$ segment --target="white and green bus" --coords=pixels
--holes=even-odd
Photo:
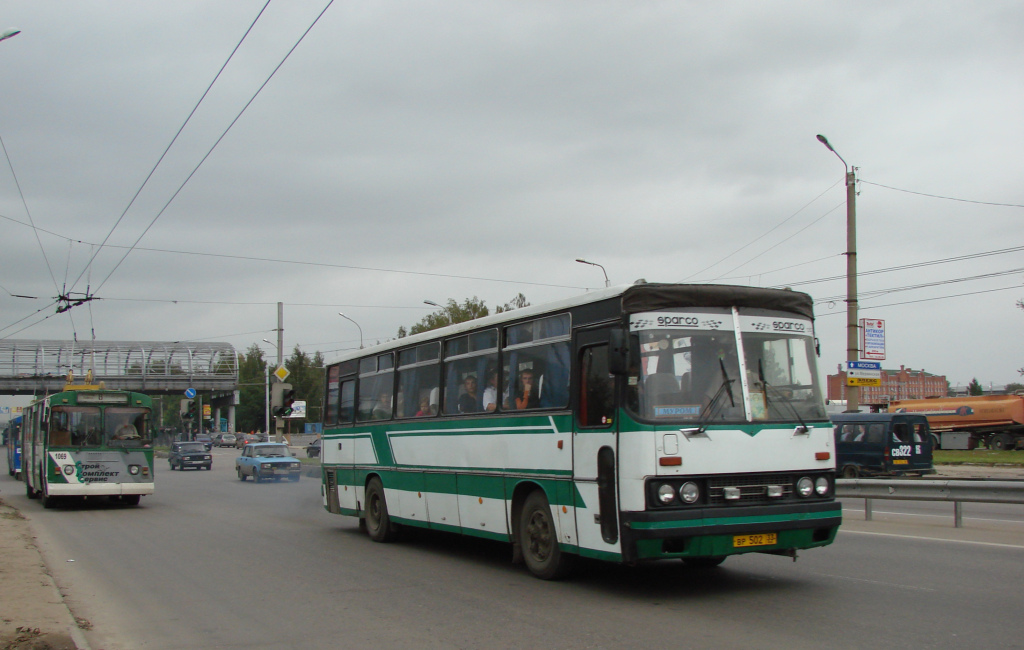
[[[697,566],[715,566],[730,555],[754,552],[795,557],[798,550],[831,544],[842,519],[834,494],[835,454],[817,371],[811,298],[795,291],[716,285],[641,284],[597,291],[555,303],[527,307],[396,340],[344,356],[327,366],[322,463],[322,499],[328,512],[358,517],[373,540],[387,542],[405,525],[505,540],[533,574],[546,579],[565,576],[577,556],[627,563],[675,557]]]
[[[151,437],[152,399],[145,394],[127,391],[107,390],[100,385],[68,383],[64,391],[39,399],[23,411],[23,472],[28,498],[39,498],[45,507],[50,508],[62,501],[78,498],[105,497],[127,505],[138,505],[142,496],[154,493],[154,453]]]

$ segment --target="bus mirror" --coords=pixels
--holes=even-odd
[[[629,359],[628,338],[626,332],[622,330],[617,329],[609,331],[609,370],[612,375],[623,375],[628,374],[629,366]]]

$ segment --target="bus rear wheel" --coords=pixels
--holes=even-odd
[[[140,501],[140,495],[122,495],[121,500],[124,505],[131,506],[135,506],[139,505]]]
[[[391,542],[395,537],[395,531],[392,525],[388,511],[384,490],[380,478],[374,477],[367,483],[365,500],[366,504],[365,523],[368,536],[375,542]]]
[[[517,537],[522,551],[523,559],[529,571],[537,577],[546,580],[553,580],[565,577],[571,570],[574,563],[575,556],[561,552],[558,544],[557,531],[548,501],[542,490],[535,490],[526,498],[520,517]]]

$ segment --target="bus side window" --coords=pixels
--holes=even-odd
[[[613,423],[614,409],[614,376],[609,373],[607,344],[585,348],[581,354],[579,407],[578,412],[580,427],[607,427]]]

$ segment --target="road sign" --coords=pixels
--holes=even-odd
[[[196,393],[195,389],[190,387],[185,390],[184,394],[186,398],[191,399],[195,398],[196,397]]]
[[[879,362],[867,361],[846,361],[846,386],[881,386],[881,365]]]
[[[885,321],[876,319],[860,319],[860,328],[861,358],[866,359],[874,359],[883,360],[886,358],[885,347]]]
[[[273,372],[274,376],[278,378],[279,381],[284,382],[290,374],[290,371],[285,368],[284,366],[280,366]]]
[[[306,418],[306,401],[294,401],[292,405],[292,410],[290,414],[285,417],[292,418]]]

